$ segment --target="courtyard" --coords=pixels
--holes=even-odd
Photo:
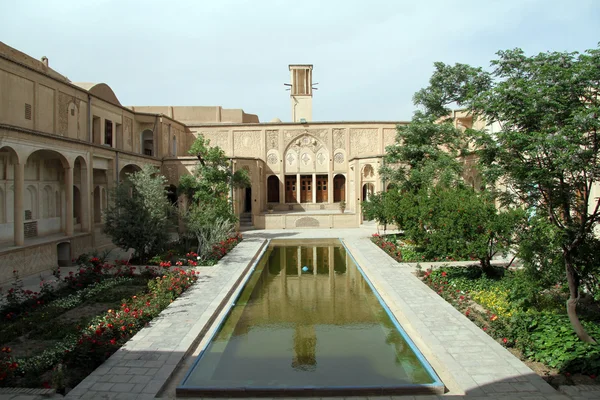
[[[184,294],[163,311],[150,325],[139,332],[98,368],[67,394],[65,398],[118,398],[129,399],[174,398],[176,388],[227,309],[227,305],[241,290],[240,284],[271,239],[291,239],[340,238],[379,293],[395,317],[434,369],[446,387],[446,392],[441,398],[553,399],[592,398],[598,395],[598,391],[575,392],[578,396],[571,397],[554,389],[524,364],[418,279],[415,275],[414,265],[398,263],[371,242],[370,237],[376,231],[372,226],[358,229],[336,230],[314,230],[246,231],[244,240],[214,267],[201,269],[198,281]],[[40,399],[45,397],[24,392],[11,395],[3,393],[3,398]],[[414,398],[431,399],[431,395]]]

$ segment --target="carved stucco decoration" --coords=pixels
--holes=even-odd
[[[266,131],[267,141],[267,150],[278,149],[278,143],[279,131],[277,130],[268,130]]]
[[[295,138],[290,144],[287,149],[285,157],[287,171],[294,171],[294,166],[299,166],[299,172],[322,172],[327,169],[327,162],[329,159],[329,153],[323,141],[318,138],[308,134]]]
[[[76,112],[74,116],[77,122],[78,127],[77,132],[78,135],[81,128],[79,125],[79,117],[78,113],[80,109],[81,104],[81,100],[70,95],[68,95],[59,91],[58,98],[59,96],[58,103],[59,110],[58,115],[58,133],[62,135],[67,135],[68,131],[68,119],[70,115],[69,112],[69,106],[72,102],[76,107]]]
[[[309,135],[319,139],[324,142],[325,142],[327,135],[327,129],[297,129],[293,130],[284,130],[284,145],[287,147],[293,140],[299,136],[304,135]]]
[[[350,140],[351,156],[372,155],[380,153],[377,149],[378,145],[378,129],[374,128],[369,128],[365,129],[350,129]]]
[[[320,151],[317,155],[317,161],[320,165],[324,165],[327,160],[327,158],[324,152],[322,151]]]
[[[293,166],[295,163],[296,159],[295,155],[291,152],[288,151],[286,158],[286,161],[289,166]]]
[[[334,149],[344,149],[346,148],[345,135],[345,129],[339,128],[335,128],[337,129],[333,129],[333,145]]]
[[[212,147],[218,146],[227,153],[229,153],[229,142],[228,137],[229,139],[228,131],[203,131],[199,132],[204,138],[209,140]]]
[[[343,153],[341,152],[337,152],[336,154],[335,152],[334,159],[335,163],[340,164],[341,164],[344,162],[345,158]]]
[[[277,155],[274,153],[269,153],[267,157],[267,163],[271,165],[274,165],[278,164],[278,160],[279,162]]]
[[[375,175],[374,170],[371,164],[366,164],[363,168],[363,178],[366,179],[370,179],[374,178]]]
[[[132,143],[132,139],[133,123],[132,119],[131,119],[127,117],[123,117],[124,125],[124,135],[127,141],[126,142],[129,148],[131,148],[133,144]]]
[[[234,143],[234,155],[237,157],[241,156],[244,157],[260,157],[265,155],[261,150],[261,131],[233,131]]]
[[[395,142],[396,133],[396,129],[383,129],[383,141],[384,149],[388,146],[393,145]]]

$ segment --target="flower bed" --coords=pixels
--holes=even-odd
[[[396,234],[382,235],[376,233],[372,235],[371,240],[391,257],[398,262],[411,262],[434,261],[458,261],[451,257],[436,257],[433,259],[429,260],[417,250],[416,246],[408,240],[402,240]]]
[[[535,306],[518,301],[522,284],[522,271],[508,271],[502,278],[492,279],[482,276],[480,268],[469,267],[445,267],[434,271],[429,270],[421,277],[425,283],[504,346],[517,349],[523,357],[531,361],[539,362],[567,376],[577,373],[586,375],[594,379],[600,374],[600,345],[587,344],[578,339],[571,325],[564,309],[565,294],[560,286],[540,294]],[[584,326],[593,337],[600,338],[599,315],[582,311],[580,315]]]
[[[145,267],[136,275],[136,267],[106,264],[96,257],[82,261],[80,270],[64,278],[62,287],[54,290],[42,281],[40,293],[20,289],[18,278],[7,296],[8,304],[1,309],[0,330],[0,386],[37,387],[54,387],[60,391],[67,387],[73,387],[90,373],[197,280],[197,272],[176,268],[165,272],[156,267]],[[63,317],[79,310],[102,308],[103,303],[116,305],[98,312],[74,314],[86,317],[72,321]],[[25,356],[14,354],[31,343],[48,344],[34,351],[30,348],[32,355]],[[98,300],[107,302],[98,304]]]
[[[233,236],[214,244],[210,253],[206,257],[202,257],[192,250],[185,249],[180,245],[172,246],[175,248],[169,250],[163,254],[153,257],[149,262],[150,265],[155,265],[166,268],[173,266],[183,267],[184,266],[196,266],[201,265],[206,266],[210,266],[215,264],[242,240],[242,235],[238,232]]]

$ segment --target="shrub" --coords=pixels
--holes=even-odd
[[[170,215],[172,206],[166,195],[165,186],[167,182],[155,167],[144,166],[142,170],[129,175],[126,180],[118,184],[112,195],[112,200],[109,204],[104,214],[105,219],[104,232],[111,237],[114,244],[125,250],[134,249],[136,258],[145,261],[150,255],[159,253],[164,249],[169,240],[169,230],[172,226]]]

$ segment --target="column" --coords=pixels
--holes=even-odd
[[[301,189],[300,182],[300,176],[299,172],[296,176],[296,203],[300,203],[301,201],[301,197],[300,193]]]
[[[24,213],[23,202],[24,180],[24,173],[25,163],[14,164],[14,241],[16,246],[20,246],[24,245]]]
[[[91,224],[90,223],[90,190],[88,168],[81,167],[81,188],[80,192],[81,196],[81,216],[82,220],[81,223],[82,232],[89,232]]]
[[[66,207],[66,214],[65,218],[66,224],[65,235],[69,236],[73,235],[73,168],[67,167],[65,170],[65,185]]]
[[[279,173],[279,202],[280,204],[284,204],[285,202],[285,194],[286,196],[285,189],[285,176],[282,172],[280,175]]]
[[[313,274],[316,275],[317,275],[317,248],[315,245],[313,248]],[[314,180],[314,176],[313,174],[313,178]]]
[[[335,189],[333,179],[333,174],[330,170],[328,173],[328,179],[327,183],[328,191],[328,197],[327,202],[330,204],[334,203],[333,202],[333,194]]]
[[[316,203],[316,191],[317,187],[316,182],[316,175],[314,172],[312,175],[312,203]]]

